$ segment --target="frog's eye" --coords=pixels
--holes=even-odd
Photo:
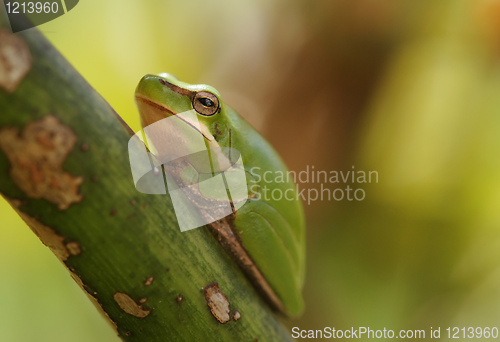
[[[215,114],[219,108],[219,101],[217,97],[213,93],[202,91],[195,94],[192,101],[194,109],[200,114],[208,116]]]

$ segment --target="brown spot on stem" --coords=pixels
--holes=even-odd
[[[145,297],[144,297],[140,299],[139,302],[139,303],[143,304],[147,302],[147,298]]]
[[[56,257],[64,263],[71,255],[76,255],[80,253],[80,245],[76,242],[70,242],[65,245],[65,237],[57,233],[53,228],[49,227],[15,207],[16,211],[24,221],[39,238],[43,244],[50,248],[52,252],[56,255]],[[14,200],[7,198],[6,199],[13,207],[15,204]],[[70,271],[74,271],[73,267]]]
[[[230,311],[229,302],[226,296],[223,294],[218,285],[218,283],[214,283],[209,285],[204,288],[204,293],[207,304],[210,308],[212,315],[221,323],[227,323],[230,319]]]
[[[183,296],[179,294],[176,298],[177,303],[181,303],[183,300]]]
[[[83,152],[87,152],[89,149],[89,144],[87,143],[83,143],[82,145],[81,143],[80,150]]]
[[[32,62],[31,54],[27,43],[18,35],[16,35],[6,30],[0,30],[0,88],[2,88],[8,92],[13,93],[31,68]]]
[[[79,255],[81,252],[80,244],[77,242],[73,241],[66,244],[67,249],[71,255]]]
[[[21,200],[17,199],[10,198],[4,197],[11,206],[15,208],[19,208],[23,203]]]
[[[21,133],[17,128],[10,127],[0,130],[0,147],[6,155],[11,164],[10,175],[15,184],[31,198],[43,198],[57,205],[60,210],[66,210],[71,204],[81,201],[82,195],[78,193],[78,189],[83,180],[83,177],[76,177],[62,170],[62,166],[68,154],[72,150],[76,140],[74,132],[68,127],[64,125],[54,116],[49,115],[40,120],[32,122],[26,125]]]
[[[154,279],[151,275],[150,277],[149,277],[144,281],[144,285],[146,286],[150,286],[153,283]]]
[[[54,229],[43,224],[34,218],[26,214],[21,211],[17,211],[21,217],[31,229],[39,238],[43,244],[50,248],[53,253],[57,256],[57,258],[64,262],[69,258],[70,254],[64,242],[65,241],[65,237],[57,233]]]
[[[129,295],[121,292],[116,292],[113,296],[114,300],[115,300],[122,310],[129,314],[139,318],[145,318],[150,314],[151,310],[144,310],[141,304],[136,303]]]

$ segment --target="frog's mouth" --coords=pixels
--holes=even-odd
[[[139,102],[143,102],[147,105],[155,108],[159,110],[164,113],[167,113],[171,115],[175,115],[176,113],[166,106],[161,104],[142,95],[137,94],[135,97],[138,103]]]
[[[139,110],[141,121],[142,127],[146,127],[156,122],[166,118],[178,114],[166,106],[151,99],[138,94],[135,97],[137,106]],[[186,116],[178,115],[180,116],[175,116],[191,127],[204,137],[204,138],[210,142],[216,140],[206,127],[200,122],[195,123],[190,120]]]

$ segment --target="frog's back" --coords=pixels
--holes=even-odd
[[[280,157],[270,144],[252,127],[233,110],[231,119],[233,128],[232,137],[235,146],[244,146],[240,152],[245,166],[250,197],[246,204],[237,211],[235,223],[236,229],[239,233],[244,247],[252,257],[282,302],[288,314],[297,316],[303,309],[303,302],[301,292],[304,280],[305,270],[305,224],[302,203],[298,196],[293,177]]]

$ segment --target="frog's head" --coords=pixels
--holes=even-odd
[[[140,114],[142,127],[145,127],[155,122],[170,116],[192,110],[196,111],[198,120],[203,127],[203,135],[209,140],[219,141],[224,140],[227,132],[226,108],[220,98],[219,92],[211,86],[202,84],[198,85],[192,85],[178,80],[175,76],[165,73],[158,75],[153,75],[149,74],[143,77],[136,88],[135,97]]]

